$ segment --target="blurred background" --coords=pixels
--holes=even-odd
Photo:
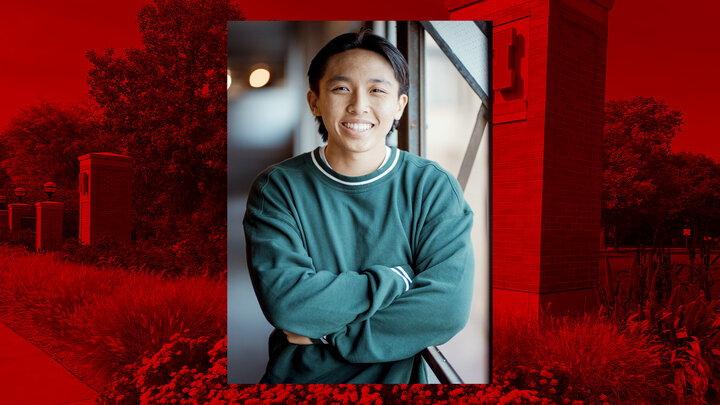
[[[307,70],[312,57],[332,38],[346,32],[355,32],[363,26],[397,44],[397,23],[390,21],[368,22],[304,22],[276,21],[268,22],[239,21],[228,23],[228,336],[228,383],[256,383],[264,372],[268,357],[267,340],[272,328],[263,316],[251,285],[247,269],[242,224],[248,191],[254,177],[271,164],[314,149],[322,144],[315,121],[306,103]],[[459,175],[482,101],[428,32],[423,31],[417,50],[424,60],[419,102],[424,104],[424,130],[422,155],[439,163],[452,174]],[[469,323],[461,333],[439,348],[466,383],[489,383],[490,301],[489,219],[490,137],[486,130],[477,150],[472,147],[465,196],[475,214],[472,238],[475,248],[476,271],[473,304]],[[442,28],[466,43],[455,49],[462,60],[461,48],[472,49],[476,69],[487,80],[480,80],[480,86],[487,90],[489,75],[489,49],[468,41],[466,33],[475,26],[470,22],[458,22]],[[397,131],[388,140],[389,145],[398,146]]]

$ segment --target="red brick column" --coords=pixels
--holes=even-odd
[[[8,204],[9,212],[8,214],[9,218],[9,227],[12,234],[18,234],[21,230],[21,217],[33,217],[35,213],[34,212],[33,208],[30,204],[20,203]]]
[[[112,237],[119,241],[130,240],[132,229],[132,200],[133,166],[134,160],[130,157],[107,153],[91,153],[79,157],[80,164],[79,191],[80,216],[79,221],[79,239],[81,243],[90,244],[97,242],[101,237]]]
[[[596,305],[594,287],[597,280],[599,256],[601,162],[608,13],[615,0],[487,0],[483,1],[449,0],[451,19],[492,20],[494,49],[493,80],[494,113],[493,140],[493,303],[495,311],[517,306],[534,313],[550,304],[550,312],[562,313],[569,309],[588,309]]]
[[[36,203],[36,250],[39,252],[44,251],[55,250],[61,247],[63,243],[63,222],[64,204],[58,202],[47,201]]]

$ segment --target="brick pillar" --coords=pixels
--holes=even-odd
[[[120,241],[130,240],[132,228],[132,207],[133,159],[129,157],[107,153],[91,153],[79,157],[80,165],[79,190],[80,194],[79,199],[80,210],[79,221],[79,238],[81,243],[90,244],[97,242],[101,237],[112,237]]]
[[[38,252],[43,251],[55,250],[61,247],[63,243],[63,220],[64,204],[58,202],[47,201],[36,203],[36,249]]]
[[[32,205],[23,203],[8,204],[9,212],[8,214],[9,218],[9,227],[12,234],[17,234],[21,231],[22,225],[22,218],[34,217],[35,212]]]
[[[494,57],[493,72],[493,265],[493,302],[495,311],[517,306],[534,313],[550,305],[550,312],[557,314],[569,310],[590,309],[596,305],[594,288],[598,274],[599,253],[601,166],[608,12],[615,0],[448,0],[452,19],[492,20]]]

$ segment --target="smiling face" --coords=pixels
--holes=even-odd
[[[391,65],[383,56],[375,52],[362,49],[352,49],[334,55],[328,59],[324,74],[319,82],[318,93],[308,90],[308,102],[314,115],[321,116],[328,133],[328,148],[344,154],[370,153],[374,155],[384,154],[385,139],[395,120],[400,118],[408,99],[407,95],[399,95],[399,85]]]

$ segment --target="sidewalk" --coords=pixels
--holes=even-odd
[[[4,405],[29,405],[33,404],[42,405],[92,405],[97,394],[90,388],[49,357],[43,352],[0,322],[0,402]]]

